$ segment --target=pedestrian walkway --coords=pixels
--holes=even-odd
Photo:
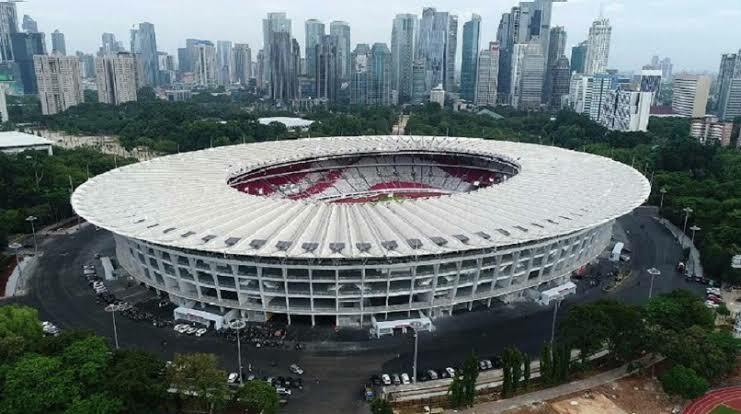
[[[589,378],[534,392],[513,397],[508,399],[480,404],[468,409],[455,411],[447,409],[446,413],[486,414],[496,414],[546,401],[553,400],[567,395],[597,387],[631,375],[636,371],[628,371],[628,365],[626,364],[618,368],[593,376]],[[642,366],[649,366],[659,362],[662,358],[649,356],[641,359]]]
[[[698,249],[693,245],[691,238],[686,235],[682,230],[664,218],[657,218],[657,220],[669,230],[683,247],[684,248],[690,247],[690,256],[688,265],[691,272],[699,277],[703,277],[703,270]]]

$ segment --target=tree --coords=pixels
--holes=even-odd
[[[17,361],[6,373],[2,400],[0,400],[0,412],[10,414],[43,414],[62,411],[80,395],[80,388],[73,373],[65,369],[60,358],[35,355],[28,355]]]
[[[553,380],[553,360],[552,349],[549,343],[544,343],[541,353],[540,366],[540,373],[542,381],[546,384],[550,384]]]
[[[266,414],[275,414],[279,407],[279,397],[274,387],[265,381],[256,380],[248,382],[236,392],[235,397],[236,403],[252,412]]]
[[[601,349],[609,334],[609,319],[603,310],[596,306],[584,305],[576,306],[569,311],[566,318],[560,325],[559,334],[562,336],[565,343],[579,350],[582,362],[586,362],[589,355]]]
[[[40,340],[43,336],[43,332],[39,322],[38,313],[35,309],[25,306],[10,305],[0,307],[0,338],[5,338],[13,336],[18,337],[24,340],[32,343]]]
[[[86,389],[93,389],[100,386],[105,380],[107,373],[107,369],[110,358],[110,350],[106,341],[102,337],[93,336],[74,342],[67,347],[62,354],[61,358],[64,365],[74,376],[78,383]]]
[[[384,399],[376,398],[371,401],[370,405],[371,413],[374,414],[393,414],[393,410],[390,403]]]
[[[502,391],[501,393],[503,398],[509,398],[512,393],[512,367],[508,362],[503,359],[503,366],[502,371],[503,369]]]
[[[74,401],[71,406],[64,411],[64,414],[116,414],[122,412],[123,408],[123,403],[118,399],[105,394],[97,393],[99,394],[94,394],[84,399],[79,399]]]
[[[131,350],[123,350],[114,352],[105,374],[104,387],[110,395],[116,395],[122,402],[126,412],[135,413],[150,411],[159,406],[167,398],[167,384],[164,373],[165,365],[163,361],[152,354],[143,351]]]
[[[621,303],[615,301],[605,300],[589,305],[584,305],[595,307],[604,314],[607,318],[608,323],[606,333],[607,346],[613,357],[619,361],[626,362],[634,358],[640,354],[646,344],[646,331],[640,307]]]
[[[726,331],[707,331],[696,325],[684,331],[675,333],[668,331],[664,331],[664,340],[658,350],[671,361],[678,364],[694,370],[698,374],[709,380],[715,379],[732,370],[735,365],[736,354],[738,347],[738,342]]]
[[[190,397],[195,396],[196,400],[201,402],[202,408],[210,413],[224,405],[228,399],[229,392],[226,380],[226,372],[218,368],[218,361],[216,355],[203,353],[196,353],[192,354],[176,354],[172,364],[167,369],[167,376],[168,381],[181,397]]]
[[[472,406],[474,402],[476,394],[476,387],[477,379],[479,374],[478,361],[475,354],[471,353],[464,363],[462,372],[463,382],[463,401],[466,406]]]
[[[457,371],[452,379],[451,383],[448,390],[448,400],[451,407],[456,408],[460,408],[464,405],[465,401],[465,386],[463,378]]]
[[[704,394],[709,388],[709,384],[707,380],[699,375],[692,369],[679,364],[674,366],[669,370],[660,376],[660,380],[663,388],[666,393],[672,395],[679,395],[686,399],[694,399]]]
[[[704,306],[701,298],[690,292],[685,290],[676,290],[668,294],[660,295],[651,299],[645,307],[645,316],[650,326],[658,327],[665,330],[680,332],[695,325],[705,329],[713,329],[715,318],[712,311]]]

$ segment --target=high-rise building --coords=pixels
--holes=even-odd
[[[548,83],[550,88],[548,101],[549,105],[552,109],[557,109],[561,107],[564,97],[569,95],[571,74],[569,61],[567,57],[563,55],[557,59],[555,63],[551,68],[549,72],[550,79]]]
[[[96,82],[99,102],[108,104],[117,105],[128,102],[137,100],[136,76],[136,69],[137,67],[134,55],[129,53],[119,52],[117,55],[110,54],[96,58],[95,60]]]
[[[509,104],[511,88],[511,64],[512,52],[514,45],[514,31],[515,11],[519,12],[519,7],[513,7],[511,13],[504,13],[501,18],[498,28],[497,35],[497,43],[499,43],[499,61],[498,80],[497,84],[498,90],[498,99],[503,102]]]
[[[248,44],[235,43],[233,51],[234,69],[235,81],[241,85],[246,87],[249,83],[249,80],[253,77],[252,70],[252,58],[251,49]]]
[[[550,33],[548,51],[546,66],[545,80],[543,89],[544,93],[544,102],[550,103],[551,94],[553,89],[551,82],[553,79],[552,71],[558,59],[565,54],[565,48],[567,37],[566,32],[562,26],[557,26],[550,29]]]
[[[536,39],[534,39],[527,43],[519,43],[514,46],[512,57],[512,96],[511,105],[516,108],[522,110],[532,110],[539,109],[542,102],[544,79],[545,56],[544,56],[541,42]]]
[[[465,23],[463,29],[461,79],[461,98],[473,102],[475,97],[476,91],[477,67],[479,57],[480,41],[480,33],[481,19],[479,15],[473,14],[471,20]]]
[[[430,96],[429,101],[432,103],[437,103],[442,109],[445,104],[445,99],[446,91],[443,89],[442,84],[440,84],[434,88],[430,92]]]
[[[115,35],[111,33],[103,33],[101,37],[101,48],[99,49],[98,56],[113,54],[124,51],[120,43],[116,39]]]
[[[317,67],[316,92],[317,98],[326,99],[331,102],[336,102],[340,87],[340,68],[341,64],[338,49],[338,36],[325,35],[317,47]]]
[[[36,94],[38,91],[37,86],[36,73],[34,67],[34,61],[33,57],[36,55],[45,55],[46,51],[44,33],[27,33],[17,32],[12,34],[12,46],[15,62],[17,65],[23,87],[24,94]]]
[[[159,75],[158,77],[160,85],[170,85],[176,81],[176,68],[174,56],[171,55],[165,52],[160,51],[158,54],[158,59]]]
[[[658,55],[654,55],[651,60],[649,64],[644,66],[643,69],[647,69],[660,70],[662,73],[662,78],[667,81],[671,80],[673,71],[673,65],[670,58],[666,57],[661,60]]]
[[[727,93],[725,103],[722,114],[721,119],[725,121],[734,121],[737,117],[741,117],[741,78],[735,78],[730,80],[727,86]]]
[[[427,86],[428,82],[427,77],[427,65],[425,59],[414,59],[412,67],[412,89],[411,104],[420,104],[424,102],[429,93]]]
[[[674,113],[686,117],[698,118],[705,116],[707,103],[708,101],[711,82],[710,77],[701,75],[679,75],[674,77],[672,85],[673,90],[672,101],[672,109]]]
[[[455,56],[457,47],[457,17],[445,12],[439,12],[434,8],[429,7],[423,9],[423,14],[420,23],[415,54],[416,58],[424,62],[426,66],[426,92],[438,85],[442,84],[444,88],[453,88]],[[454,29],[455,33],[450,30]]]
[[[94,79],[96,76],[95,57],[91,54],[86,54],[78,50],[75,55],[77,56],[80,61],[81,75],[83,79]]]
[[[69,108],[84,102],[83,90],[79,60],[76,56],[63,56],[57,54],[53,55],[37,55],[33,56],[35,72],[38,88],[38,93],[43,115],[50,115],[65,111]]]
[[[610,47],[611,31],[611,27],[608,19],[604,18],[599,18],[592,23],[592,25],[589,30],[589,34],[587,42],[587,51],[585,59],[585,73],[589,75],[605,72],[608,67],[608,63]]]
[[[22,30],[28,33],[35,33],[39,32],[37,22],[32,18],[28,15],[24,15],[23,17],[22,26]]]
[[[391,100],[392,96],[391,89],[391,53],[388,47],[385,43],[374,43],[371,49],[370,70],[370,77],[368,97],[368,103],[372,105],[381,105],[386,106],[392,104]]]
[[[350,99],[350,103],[356,105],[367,105],[369,102],[369,91],[371,59],[371,50],[368,44],[359,43],[354,50],[351,57]]]
[[[585,71],[585,65],[586,57],[588,46],[587,41],[583,41],[576,46],[572,47],[571,52],[571,71],[576,73],[583,74]]]
[[[267,82],[266,77],[267,76],[265,72],[266,67],[265,63],[266,59],[264,50],[260,49],[257,54],[255,64],[254,66],[256,82],[256,86],[258,90],[263,90]]]
[[[287,105],[299,97],[299,93],[298,74],[300,62],[300,51],[297,43],[287,31],[275,31],[271,33],[270,48],[270,71],[271,75],[270,86],[270,97],[277,103],[282,103]]]
[[[291,21],[284,12],[273,12],[267,14],[267,18],[263,20],[263,35],[264,45],[263,50],[264,54],[263,65],[262,82],[257,83],[259,88],[264,88],[270,81],[272,76],[271,69],[272,60],[271,53],[272,46],[271,41],[275,38],[271,35],[274,33],[279,33],[283,32],[288,33],[290,40],[291,32]]]
[[[0,82],[0,122],[9,122],[9,115],[7,105],[7,101],[6,96],[11,84],[7,82]]]
[[[232,41],[217,41],[217,81],[219,85],[224,86],[231,84],[232,80],[232,74],[234,70],[234,62],[232,54]]]
[[[217,83],[218,69],[216,49],[211,41],[203,41],[189,47],[193,53],[192,59],[194,79],[194,83],[199,86],[208,87],[214,87]]]
[[[610,130],[622,131],[625,132],[647,131],[653,94],[650,92],[635,91],[619,88],[609,90],[601,103],[601,111],[596,121]]]
[[[599,74],[591,76],[577,73],[574,73],[570,81],[569,100],[570,107],[576,112],[586,114],[593,120],[597,121],[601,114],[603,108],[602,104],[609,91],[617,88],[621,81],[615,76],[608,74]]]
[[[155,28],[153,24],[146,22],[138,24],[138,28],[131,29],[131,52],[137,55],[137,60],[141,73],[138,74],[142,86],[147,86],[154,87],[159,84],[158,80],[159,72]]]
[[[488,48],[479,52],[477,67],[476,90],[474,100],[475,105],[480,106],[496,106],[497,102],[499,61],[499,44],[496,42],[490,42]]]
[[[733,80],[741,78],[741,49],[738,53],[730,54],[723,54],[721,60],[717,81],[718,85],[717,108],[718,114],[721,120],[733,120],[734,116],[733,112],[730,108],[733,99],[731,95]]]
[[[14,60],[13,45],[12,36],[18,32],[18,25],[16,7],[16,3],[13,1],[4,1],[0,3],[0,63]]]
[[[397,14],[393,21],[391,47],[392,58],[391,79],[391,88],[397,91],[399,103],[405,103],[410,101],[412,97],[412,68],[414,60],[415,48],[415,40],[417,25],[417,16],[413,14]]]
[[[340,79],[344,80],[349,79],[350,72],[351,46],[351,32],[349,24],[343,21],[334,21],[330,23],[330,35],[337,37],[337,49],[339,64],[339,73]]]
[[[52,48],[52,52],[57,54],[66,55],[66,46],[65,37],[63,33],[62,33],[57,29],[51,34]]]
[[[310,19],[305,22],[306,41],[305,44],[306,49],[305,54],[307,68],[306,72],[308,77],[314,79],[316,76],[316,46],[320,43],[323,36],[325,36],[325,27],[324,23],[316,19]]]

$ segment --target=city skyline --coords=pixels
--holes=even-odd
[[[252,2],[248,5],[231,0],[215,0],[206,9],[191,0],[178,1],[178,14],[172,13],[174,2],[168,1],[156,2],[130,1],[125,9],[115,6],[117,13],[109,13],[114,3],[107,1],[78,0],[62,4],[48,0],[35,0],[18,5],[18,17],[28,14],[38,23],[39,30],[47,34],[47,42],[55,28],[65,33],[68,54],[80,50],[86,53],[94,53],[100,45],[100,37],[103,32],[112,32],[123,41],[134,24],[149,22],[155,25],[159,50],[175,55],[178,48],[184,47],[186,37],[250,44],[254,56],[263,45],[262,20],[268,12],[285,12],[292,21],[292,30],[301,47],[305,51],[303,28],[306,20],[316,18],[328,26],[332,20],[348,21],[352,31],[351,50],[359,43],[385,43],[390,46],[392,21],[397,13],[411,13],[421,17],[423,7],[429,6],[457,15],[459,20],[458,49],[462,41],[462,23],[470,19],[473,13],[481,15],[481,45],[494,40],[500,16],[518,2],[514,0],[499,1],[493,6],[470,0],[408,1],[402,5],[385,0],[367,5],[330,1],[301,3],[286,0]],[[587,38],[588,28],[601,11],[613,27],[609,67],[625,71],[638,71],[652,55],[670,56],[675,65],[675,71],[717,72],[719,55],[739,50],[733,40],[739,37],[727,32],[736,30],[733,23],[741,14],[741,8],[732,0],[719,0],[712,9],[696,1],[642,0],[569,0],[569,3],[554,3],[552,25],[564,26],[568,35],[567,50]],[[658,20],[639,17],[659,15],[663,18]],[[456,67],[460,65],[461,56],[458,52]],[[687,29],[692,27],[704,27],[701,31]]]

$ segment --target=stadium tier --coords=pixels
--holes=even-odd
[[[456,308],[512,300],[565,283],[573,271],[597,257],[610,242],[613,221],[643,203],[651,190],[648,181],[632,167],[601,157],[547,146],[466,138],[391,136],[365,136],[305,139],[222,147],[162,157],[123,167],[91,179],[76,190],[71,201],[79,216],[113,233],[120,265],[137,280],[167,295],[177,306],[261,322],[274,317],[357,327],[378,320],[403,317],[434,318],[452,313]]]

